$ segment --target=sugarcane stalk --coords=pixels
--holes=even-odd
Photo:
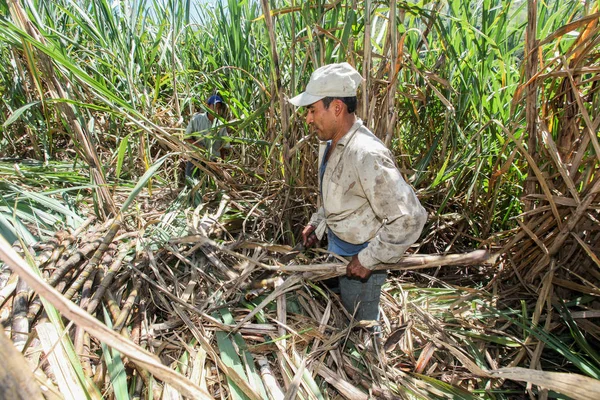
[[[280,105],[280,114],[283,134],[287,134],[288,131],[289,121],[288,107],[284,95],[282,88],[282,83],[276,39],[275,31],[274,30],[273,17],[271,13],[269,2],[266,0],[261,0],[261,4],[269,37],[272,66],[272,75],[275,80],[274,85],[275,92],[278,96]],[[271,102],[275,102],[274,96]]]
[[[142,280],[136,280],[132,289],[126,301],[121,309],[120,313],[116,319],[113,329],[118,332],[125,328],[124,326],[134,305],[139,293],[140,287],[141,289]]]
[[[108,310],[113,321],[116,321],[120,313],[120,308],[119,308],[117,300],[114,294],[109,290],[107,290],[105,294],[105,302],[108,308]]]
[[[528,142],[527,148],[533,158],[535,164],[538,165],[538,161],[540,157],[537,138],[538,138],[537,130],[539,114],[538,111],[538,82],[532,78],[536,75],[539,63],[539,52],[537,51],[538,39],[536,38],[538,26],[537,15],[537,0],[528,0],[527,4],[528,14],[528,20],[525,38],[526,53],[525,62],[525,71],[527,86],[526,106],[525,110],[526,114],[526,123]],[[525,181],[524,190],[525,195],[536,193],[538,185],[537,180],[530,179]],[[525,196],[524,205],[524,210],[528,211],[534,208],[534,202]],[[535,176],[532,166],[530,163],[527,174],[530,178]]]
[[[371,5],[371,0],[366,0],[364,3],[364,21],[365,27],[364,31],[363,58],[363,80],[362,87],[363,91],[362,98],[362,110],[361,114],[365,122],[365,126],[370,126],[370,121],[371,113],[369,105],[370,99],[370,93],[369,86],[371,78],[370,79],[372,45],[371,42],[371,26],[372,18],[371,14],[372,10]]]
[[[120,288],[131,280],[131,276],[132,272],[133,271],[127,270],[121,273],[111,286],[116,288]]]
[[[76,334],[81,336],[80,340],[81,342],[81,351],[77,353],[80,357],[82,368],[87,377],[93,378],[94,374],[91,364],[89,355],[91,351],[91,342],[90,335],[84,330],[77,327]]]
[[[27,317],[29,321],[30,324],[33,325],[36,317],[40,311],[42,307],[42,302],[39,296],[35,295],[31,301],[28,308]]]
[[[560,229],[557,235],[554,235],[551,239],[552,242],[548,249],[548,254],[543,254],[538,262],[533,267],[529,274],[530,276],[534,273],[541,274],[542,270],[549,264],[552,257],[564,246],[564,242],[569,238],[572,231],[574,231],[576,226],[579,221],[585,214],[600,191],[600,180],[596,180],[589,192],[583,199],[581,203],[576,209],[572,216],[570,216],[567,222],[564,226],[560,227],[560,223],[557,219],[557,223]]]
[[[81,241],[84,244],[72,254],[64,259],[59,260],[60,253],[53,254],[45,270],[51,269],[52,264],[56,263],[56,268],[49,279],[46,280],[53,286],[69,271],[75,266],[79,264],[83,259],[87,259],[90,253],[94,252],[99,246],[101,242],[97,239],[92,241],[88,238],[96,238],[97,232],[103,231],[108,226],[112,225],[115,219],[110,219],[99,227],[92,228]],[[88,218],[74,233],[65,240],[65,249],[74,242],[88,226],[93,220],[93,218]]]
[[[145,315],[146,311],[146,303],[143,299],[140,303],[140,318],[135,322],[132,331],[132,340],[142,348],[147,349],[148,345],[148,339],[147,322],[141,316]],[[162,391],[162,386],[156,381],[152,382],[152,376],[146,372],[138,370],[139,374],[145,386],[153,388],[153,394],[154,398],[160,398]]]
[[[106,377],[106,375],[107,369],[105,364],[101,359],[96,366],[95,372],[92,379],[93,383],[98,387],[103,387]]]
[[[56,250],[60,247],[63,240],[63,236],[67,234],[63,231],[57,231],[54,236],[50,238],[44,243],[38,243],[34,244],[33,248],[37,253],[39,250],[40,254],[36,258],[36,263],[40,266],[45,264],[52,256]]]
[[[278,328],[278,332],[281,338],[282,336],[281,343],[283,347],[287,347],[287,342],[285,336],[287,332],[284,326],[287,325],[287,308],[286,293],[282,293],[282,294],[278,296],[276,300],[277,314],[277,320],[282,323]],[[283,284],[284,280],[280,277],[275,285],[275,288]]]
[[[12,339],[15,347],[20,351],[22,351],[28,339],[30,326],[27,315],[29,292],[29,287],[23,278],[19,278],[16,287],[16,293],[13,300]]]
[[[71,299],[84,283],[90,275],[94,269],[96,269],[113,240],[121,225],[121,220],[118,216],[111,225],[108,232],[105,236],[102,242],[98,247],[86,267],[71,287],[65,294],[66,299]]]
[[[142,345],[143,336],[142,338],[143,322],[143,317],[146,312],[146,300],[143,298],[141,298],[138,307],[138,312],[136,318],[133,319],[130,336],[132,341],[138,345]],[[182,320],[180,324],[183,324]]]
[[[80,355],[82,367],[88,377],[93,377],[93,374],[89,359],[90,349],[90,336],[81,327],[76,326],[74,344],[75,352]],[[83,289],[80,304],[83,309],[89,301],[92,288],[96,273],[95,270],[90,277],[85,283]]]
[[[465,265],[491,264],[495,262],[497,254],[493,254],[486,250],[476,250],[471,252],[462,254],[434,255],[416,255],[404,257],[399,263],[393,264],[381,264],[375,265],[372,269],[373,271],[386,270],[396,271],[407,270],[414,270],[440,266]],[[332,263],[327,264],[295,265],[280,267],[278,270],[285,273],[302,273],[305,279],[316,281],[346,274],[346,268],[347,264]]]
[[[27,318],[32,326],[35,320],[39,313],[42,307],[42,302],[39,296],[35,295],[29,304],[29,308],[27,314]],[[55,284],[55,289],[62,293],[66,286],[68,281],[73,277],[76,272],[74,269],[68,271],[61,281]]]
[[[124,247],[119,253],[117,257],[113,262],[110,267],[108,272],[105,276],[101,278],[101,282],[97,288],[90,301],[86,308],[88,313],[93,314],[104,296],[106,291],[112,283],[115,276],[120,270],[122,266],[122,262],[129,252],[135,245],[135,243],[131,242]],[[103,272],[100,269],[100,275],[102,276]]]
[[[117,301],[114,295],[111,291],[107,290],[105,293],[105,301],[108,307],[111,317],[113,321],[117,321],[120,317],[121,311],[118,306]],[[150,383],[151,377],[149,373],[144,369],[139,366],[135,363],[132,363],[134,368],[137,370],[143,380],[146,387],[151,387]],[[131,338],[129,332],[126,328],[121,328],[120,330],[116,331],[126,338],[129,339]],[[162,389],[155,381],[152,386],[154,389],[155,397],[156,399],[156,394],[160,394]],[[126,364],[130,363],[124,354],[123,357],[123,363]],[[114,330],[114,324],[113,327]]]
[[[142,391],[144,386],[144,382],[143,379],[137,379],[136,382],[136,384],[134,392],[132,396],[132,400],[141,400],[142,398]]]
[[[398,47],[398,32],[396,16],[396,1],[390,2],[389,19],[389,26],[388,24],[390,51],[388,79],[390,83],[388,85],[386,97],[383,101],[386,106],[387,113],[384,118],[385,128],[385,138],[384,143],[388,148],[394,135],[395,123],[397,116],[397,110],[395,106],[395,97],[397,85],[396,82],[397,75]]]
[[[77,276],[75,280],[64,294],[67,299],[71,300],[76,294],[84,285],[89,279],[91,277],[95,276],[98,270],[98,266],[93,259],[88,262],[82,270]]]
[[[55,286],[66,274],[81,263],[86,258],[100,246],[101,242],[98,238],[92,242],[86,244],[79,249],[66,260],[61,263],[60,260],[57,264],[57,268],[52,274],[48,282],[51,286]]]
[[[52,264],[56,263],[63,252],[76,240],[81,234],[96,218],[95,216],[90,216],[71,234],[60,231],[55,233],[54,240],[56,242],[56,246],[54,246],[52,253],[47,257],[43,252],[38,258],[38,266],[42,266],[46,264]]]
[[[270,399],[275,400],[283,400],[285,396],[282,391],[271,370],[268,360],[263,355],[255,357],[260,369],[260,373]]]

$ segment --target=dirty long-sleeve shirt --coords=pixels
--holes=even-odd
[[[380,263],[394,263],[400,259],[408,247],[418,239],[427,218],[425,209],[422,207],[411,186],[405,182],[394,162],[392,154],[379,139],[375,136],[358,120],[346,135],[339,140],[329,159],[322,180],[322,206],[312,217],[310,223],[317,226],[316,232],[320,239],[328,227],[341,239],[353,244],[370,243],[358,255],[359,260],[364,267],[369,268]],[[319,162],[321,163],[325,145],[321,144]]]

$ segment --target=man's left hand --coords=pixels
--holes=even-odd
[[[354,255],[348,265],[347,264],[346,275],[350,278],[357,278],[361,280],[366,280],[371,276],[372,271],[362,266],[359,260],[357,255]]]

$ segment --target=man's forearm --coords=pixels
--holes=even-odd
[[[384,263],[393,263],[397,262],[411,245],[417,241],[421,233],[426,220],[426,215],[425,210],[421,208],[415,212],[413,216],[405,216],[383,226],[377,236],[371,241],[367,247],[360,252],[358,256],[359,260],[364,267],[371,269],[374,265]]]

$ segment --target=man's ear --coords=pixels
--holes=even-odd
[[[344,104],[341,100],[337,99],[335,101],[335,108],[334,108],[336,116],[338,116],[340,115],[342,110],[343,110]]]

